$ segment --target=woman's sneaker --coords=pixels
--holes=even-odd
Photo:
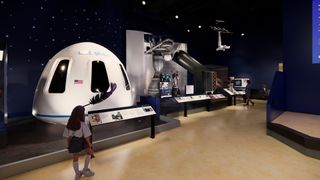
[[[83,169],[82,174],[87,177],[93,176],[95,173],[93,172],[88,168],[89,169]]]
[[[81,172],[83,171],[79,171],[79,173],[76,173],[75,178],[75,180],[79,180],[81,177],[83,173]]]

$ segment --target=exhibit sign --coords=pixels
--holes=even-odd
[[[170,97],[172,97],[171,92],[171,88],[169,88],[169,82],[160,82],[160,87],[159,85],[160,89],[160,92],[161,98]]]
[[[197,101],[217,99],[221,99],[226,98],[224,95],[220,94],[214,94],[210,95],[202,95],[186,96],[176,97],[175,99],[178,103],[182,103],[191,102]]]
[[[73,108],[79,105],[86,106],[86,112],[108,108],[111,109],[122,107],[126,107],[134,105],[133,99],[133,95],[131,91],[131,85],[123,65],[116,55],[106,48],[98,44],[91,42],[81,42],[69,46],[60,51],[49,60],[42,73],[34,95],[32,114],[38,119],[50,123],[66,124]],[[115,84],[116,89],[112,90],[111,84]]]
[[[222,99],[227,98],[222,94],[213,94],[211,95],[208,96],[212,99],[210,100],[213,100]]]
[[[194,85],[186,85],[186,95],[194,94]]]
[[[189,102],[198,101],[204,100],[208,100],[211,98],[207,95],[195,95],[193,96],[186,96],[176,97],[175,100],[179,103]]]
[[[150,106],[144,106],[140,107],[136,107],[123,109],[118,110],[114,110],[96,113],[90,114],[89,112],[89,118],[90,124],[93,126],[108,123],[119,121],[127,120],[137,118],[146,116],[155,115],[156,114],[152,107]]]
[[[229,94],[231,96],[236,95],[228,89],[226,88],[222,89]]]
[[[312,40],[312,49],[313,53],[312,57],[312,63],[315,64],[320,64],[320,0],[313,0],[312,3]]]

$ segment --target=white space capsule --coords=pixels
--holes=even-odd
[[[101,92],[110,91],[110,83],[113,82],[117,84],[117,88],[111,96],[102,102],[92,105],[86,106],[86,112],[93,110],[109,109],[128,106],[132,106],[134,104],[131,89],[131,85],[124,67],[120,60],[110,51],[103,46],[90,42],[84,42],[69,46],[57,53],[53,58],[49,60],[42,73],[37,86],[34,97],[32,114],[37,118],[46,122],[66,124],[74,106],[88,104],[91,98]]]

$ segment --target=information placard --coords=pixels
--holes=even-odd
[[[224,88],[225,93],[226,92],[231,96],[235,95],[234,94],[233,92],[226,88]]]
[[[179,103],[191,102],[205,100],[214,99],[218,99],[227,98],[224,95],[220,94],[213,94],[211,95],[198,95],[188,96],[176,97],[175,100]]]
[[[194,94],[194,85],[186,85],[186,95]]]
[[[93,126],[108,123],[119,121],[132,119],[147,116],[154,115],[156,114],[152,107],[150,106],[144,106],[142,107],[137,107],[124,109],[111,111],[101,112],[89,114],[89,118],[90,124]]]

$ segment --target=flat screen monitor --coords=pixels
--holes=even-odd
[[[239,87],[243,86],[242,85],[242,81],[240,80],[234,80],[234,86]]]
[[[235,78],[234,83],[234,87],[237,88],[241,88],[241,89],[246,87],[247,85],[247,80],[249,80],[249,78]]]

